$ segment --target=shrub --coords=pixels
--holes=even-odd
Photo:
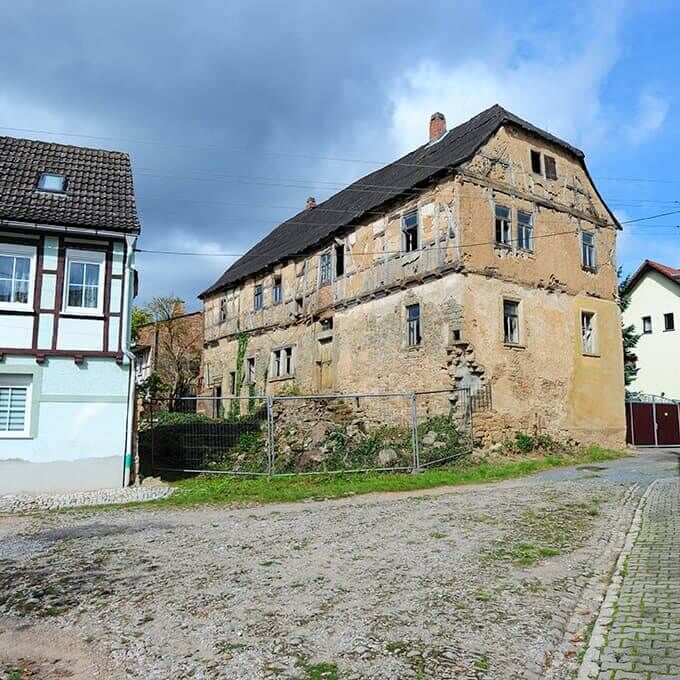
[[[517,450],[521,453],[529,453],[533,451],[535,447],[536,443],[533,437],[529,435],[524,434],[520,432],[515,432],[515,441],[514,443]]]

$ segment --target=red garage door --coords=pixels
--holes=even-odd
[[[626,439],[628,443],[640,446],[680,446],[680,404],[676,402],[630,402],[626,403],[626,420],[627,432]]]

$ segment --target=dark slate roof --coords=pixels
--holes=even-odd
[[[582,151],[525,121],[498,105],[494,105],[462,124],[450,130],[435,143],[428,143],[390,164],[358,180],[312,209],[304,210],[274,229],[231,266],[212,286],[198,296],[202,297],[228,287],[279,262],[300,254],[379,206],[441,173],[456,167],[467,160],[505,123],[513,124],[562,148],[583,161],[584,155]]]
[[[135,204],[131,163],[127,153],[0,136],[0,219],[137,233],[141,230]],[[66,176],[66,190],[64,195],[37,190],[38,179],[44,171]]]

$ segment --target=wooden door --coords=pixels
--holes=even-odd
[[[680,446],[680,415],[679,411],[680,407],[677,403],[655,403],[656,414],[657,434],[658,446]]]
[[[333,392],[333,376],[332,353],[332,338],[319,339],[317,367],[318,375],[317,382],[318,390],[321,394]]]

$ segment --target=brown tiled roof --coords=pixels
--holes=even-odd
[[[135,202],[130,158],[127,153],[0,136],[0,219],[138,233],[140,228]],[[66,190],[64,194],[46,192],[37,190],[39,177],[44,171],[66,176]]]
[[[647,259],[638,267],[638,268],[630,278],[626,286],[626,290],[630,291],[633,287],[647,271],[651,270],[656,271],[680,286],[680,269],[675,268]]]
[[[312,209],[304,210],[274,229],[231,266],[213,285],[202,293],[199,297],[224,289],[279,262],[298,255],[325,240],[341,229],[392,199],[440,174],[447,172],[466,161],[504,124],[511,124],[562,148],[575,156],[583,163],[584,153],[564,141],[520,118],[498,105],[494,105],[462,124],[450,130],[434,143],[427,143],[396,161],[360,179]],[[615,216],[610,213],[613,221],[618,226]]]

